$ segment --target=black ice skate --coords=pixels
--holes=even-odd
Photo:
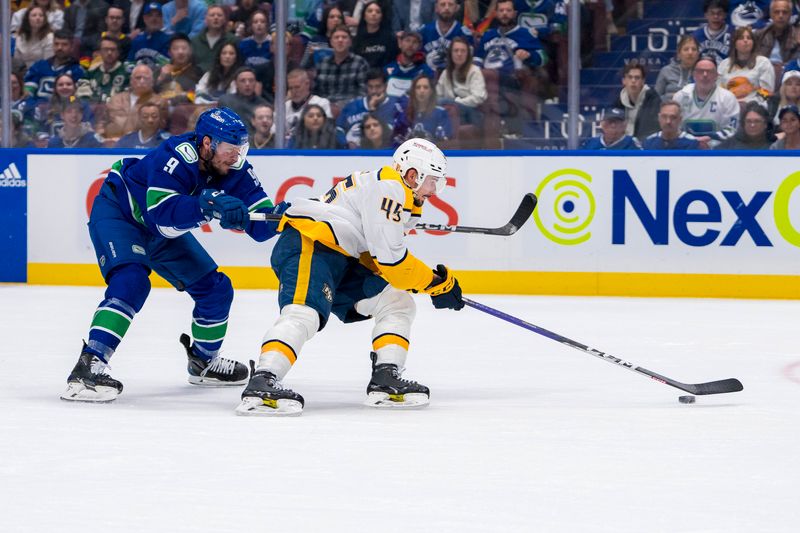
[[[190,337],[186,334],[181,334],[180,341],[186,351],[188,359],[188,381],[192,384],[211,387],[235,386],[247,383],[248,375],[248,370],[245,364],[218,356],[209,362],[193,354]]]
[[[304,406],[304,400],[301,395],[282,386],[275,375],[265,370],[257,371],[253,369],[252,377],[242,394],[242,401],[235,411],[239,415],[272,416],[297,416],[301,414]],[[251,368],[254,366],[251,360]]]
[[[61,396],[61,400],[102,403],[107,403],[116,399],[123,389],[122,383],[108,375],[108,365],[95,355],[85,351],[86,343],[77,363],[68,378],[68,388]]]
[[[367,389],[367,398],[365,405],[381,408],[420,408],[426,406],[429,402],[430,391],[427,387],[416,382],[403,379],[397,366],[393,364],[376,364],[377,353],[371,352],[370,356],[372,361],[372,376]]]

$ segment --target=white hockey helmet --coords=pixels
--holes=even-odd
[[[411,189],[416,192],[422,185],[426,177],[433,177],[436,181],[436,193],[441,194],[446,186],[446,176],[447,162],[443,152],[433,143],[423,138],[413,138],[406,141],[397,148],[393,155],[393,160],[399,167],[399,171],[404,180],[409,169],[415,169],[418,175],[416,187]]]

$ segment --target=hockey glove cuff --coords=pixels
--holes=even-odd
[[[278,232],[279,221],[273,221],[267,223],[267,239],[274,237]],[[284,201],[274,206],[271,212],[273,214],[282,214],[291,207],[290,203]]]
[[[447,268],[443,265],[439,264],[434,271],[434,276],[438,276],[440,282],[427,288],[423,291],[430,295],[435,308],[440,309],[450,308],[448,309],[458,310],[462,309],[465,305],[462,298],[462,292],[457,280]]]
[[[239,199],[223,192],[211,189],[205,189],[201,193],[198,199],[202,213],[207,218],[217,218],[220,222],[220,226],[225,229],[229,229],[244,230],[245,226],[249,223],[249,214],[246,205]]]

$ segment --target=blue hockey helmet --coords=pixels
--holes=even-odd
[[[219,152],[221,147],[223,152],[235,149],[239,155],[239,160],[243,162],[249,148],[247,128],[241,118],[232,110],[226,107],[214,108],[204,111],[198,118],[195,129],[195,133],[198,140],[198,144],[202,143],[202,139],[207,136],[211,139],[211,149]]]

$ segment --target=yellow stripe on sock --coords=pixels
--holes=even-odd
[[[297,357],[292,347],[282,341],[276,340],[270,340],[263,344],[261,349],[261,353],[274,352],[278,352],[284,355],[289,360],[292,365],[296,362]]]
[[[393,344],[400,346],[407,351],[409,348],[409,341],[402,336],[390,333],[386,333],[378,336],[372,342],[373,350],[375,351],[388,345]]]

